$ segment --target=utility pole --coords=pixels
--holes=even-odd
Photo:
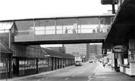
[[[114,69],[117,73],[118,71],[118,64],[117,61],[118,63],[117,59],[117,55],[118,54],[114,53]],[[116,0],[113,0],[112,7],[112,14],[113,14],[117,13],[115,11],[115,4]]]
[[[115,14],[115,4],[116,0],[113,0],[112,7],[112,13]]]

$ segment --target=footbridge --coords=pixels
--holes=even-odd
[[[39,18],[25,19],[11,20],[13,21],[15,26],[16,26],[17,30],[14,37],[14,43],[32,44],[60,44],[77,43],[99,43],[104,42],[104,38],[105,39],[110,26],[113,20],[114,15],[104,15],[100,16],[89,16],[71,17],[66,17],[48,18]],[[10,20],[9,20],[7,21],[12,21]],[[2,22],[4,22],[3,20]]]

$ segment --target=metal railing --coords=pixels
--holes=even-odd
[[[66,29],[68,30],[64,29],[53,29],[39,30],[20,30],[16,32],[16,35],[44,35],[57,34],[79,34],[83,33],[81,34],[86,33],[107,33],[108,32],[108,28],[79,28],[75,29]]]

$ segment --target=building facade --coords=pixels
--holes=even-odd
[[[85,58],[88,62],[89,59],[92,59],[97,58],[102,56],[102,45],[100,44],[92,44],[92,45],[89,43],[85,44],[70,44],[64,45],[66,50],[66,53],[69,53],[75,56],[79,56],[77,55],[81,56],[85,56]]]
[[[89,59],[91,59],[98,58],[102,56],[102,45],[95,44],[93,45],[89,45]]]
[[[135,10],[135,1],[133,0],[117,0],[118,2],[118,12],[117,10],[115,18],[112,24],[109,32],[105,41],[104,46],[103,48],[108,49],[112,49],[112,54],[114,58],[113,61],[115,62],[111,63],[115,66],[113,66],[115,71],[119,71],[126,74],[131,76],[135,76],[135,69],[134,71],[135,65],[135,26],[134,28],[135,16],[134,12]]]
[[[86,44],[65,44],[64,46],[66,50],[66,54],[67,53],[71,54],[75,56],[77,55],[78,57],[78,55],[81,56],[85,56],[86,54],[86,50],[87,52],[86,48]]]

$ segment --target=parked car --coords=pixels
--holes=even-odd
[[[81,61],[76,61],[75,64],[75,66],[81,66],[82,65]]]
[[[93,60],[90,60],[89,63],[93,63]]]

